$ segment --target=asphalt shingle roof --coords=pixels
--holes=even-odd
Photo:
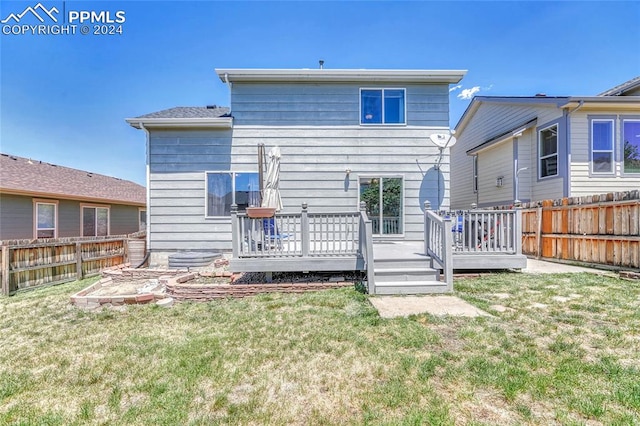
[[[130,181],[35,160],[0,153],[0,192],[26,193],[64,199],[78,199],[99,201],[122,204],[129,204],[146,205],[146,188]]]
[[[227,107],[214,106],[207,107],[176,107],[151,113],[140,116],[135,118],[216,118],[228,116],[231,110]]]

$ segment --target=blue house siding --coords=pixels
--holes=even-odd
[[[420,126],[449,126],[449,93],[447,84],[377,84],[373,82],[369,84],[342,83],[326,84],[299,83],[295,84],[272,83],[233,83],[231,107],[235,125],[278,125],[282,126],[299,125],[317,126],[322,125],[339,126],[360,124],[360,88],[395,87],[406,89],[406,105],[407,125]]]

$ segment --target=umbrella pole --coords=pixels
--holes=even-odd
[[[258,146],[258,152],[259,186],[259,206],[263,205],[262,204],[264,187],[264,144],[260,143]]]

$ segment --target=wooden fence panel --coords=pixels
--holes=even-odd
[[[2,255],[0,259],[0,274],[2,294],[8,295],[20,290],[30,289],[45,285],[51,285],[77,280],[93,274],[99,273],[102,269],[124,263],[128,261],[128,242],[130,238],[138,238],[143,235],[134,234],[130,236],[119,236],[94,239],[86,238],[65,238],[53,240],[17,241],[8,241],[2,243]]]
[[[523,206],[523,253],[541,258],[546,258],[640,269],[640,194],[636,191],[625,193],[614,193],[591,197],[569,198],[558,200],[547,200],[537,203],[530,203]]]

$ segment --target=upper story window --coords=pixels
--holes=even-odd
[[[45,202],[35,201],[35,238],[57,238],[57,202]]]
[[[82,236],[86,237],[91,236],[105,236],[109,235],[109,208],[100,206],[86,206],[82,205]]]
[[[245,211],[248,206],[258,206],[260,202],[260,195],[258,173],[252,172],[206,172],[206,188],[207,194],[206,207],[206,217],[223,217],[230,216],[231,208],[232,204],[238,204],[238,211]]]
[[[406,106],[405,99],[406,89],[361,89],[360,96],[361,124],[406,124],[406,116],[405,112]]]
[[[614,119],[593,119],[591,122],[591,173],[598,174],[610,174],[614,172],[613,166],[614,164]]]
[[[539,176],[541,178],[552,177],[558,175],[558,125],[552,125],[552,126],[542,129],[538,132],[539,146],[538,152]]]
[[[634,120],[625,119],[623,122],[623,147],[624,157],[623,159],[624,173],[629,173],[640,174],[640,119],[632,119]]]

